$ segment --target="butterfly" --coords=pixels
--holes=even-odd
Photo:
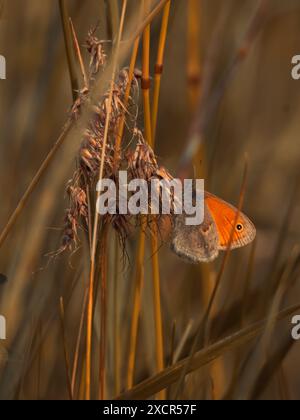
[[[256,235],[256,230],[254,225],[246,215],[240,211],[236,220],[238,209],[221,199],[211,193],[205,192],[204,199],[204,219],[201,225],[196,225],[190,226],[185,223],[186,214],[174,215],[172,220],[171,249],[179,256],[192,263],[207,262],[214,260],[218,255],[220,251],[226,250],[232,235],[232,240],[230,245],[230,249],[242,247],[253,241]]]

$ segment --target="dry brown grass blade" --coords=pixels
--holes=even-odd
[[[153,303],[154,309],[155,329],[156,351],[156,366],[158,372],[163,370],[164,366],[164,354],[163,331],[162,316],[161,303],[160,280],[160,274],[158,252],[158,233],[157,226],[154,221],[154,223],[152,228],[153,230],[151,238],[151,246],[153,254],[151,259],[152,261],[153,290]],[[161,391],[158,396],[160,400],[166,399],[166,395],[165,391]]]
[[[200,30],[202,22],[201,18],[202,6],[197,0],[187,0],[187,50],[186,69],[187,77],[187,91],[188,103],[191,115],[195,113],[196,106],[200,101],[203,102],[202,84],[203,72],[200,54],[201,50],[200,35]],[[206,179],[206,156],[204,145],[201,144],[195,152],[193,159],[194,174],[195,178],[202,178]],[[200,269],[203,273],[207,267],[201,264]],[[207,295],[207,290],[203,293]]]
[[[186,2],[187,12],[187,34],[186,38],[187,46],[186,70],[187,76],[187,95],[190,115],[194,115],[198,102],[204,104],[210,91],[210,86],[213,78],[215,67],[215,59],[216,53],[220,51],[220,38],[218,35],[222,31],[226,15],[223,11],[224,6],[220,8],[219,15],[215,25],[213,38],[208,48],[204,47],[207,52],[205,64],[202,61],[202,49],[201,36],[203,36],[203,26],[204,20],[203,15],[204,5],[200,2],[196,0],[189,0]],[[213,271],[213,264],[201,264],[196,268],[201,278],[209,280],[201,282],[200,303],[200,307],[207,308],[213,291],[214,285],[211,280]],[[195,153],[193,159],[194,177],[205,179],[207,191],[208,189],[209,175],[208,177],[207,151],[204,143],[201,143]],[[215,386],[215,394],[220,394],[220,390],[223,386],[222,379],[224,376],[224,369],[223,362],[220,358],[216,363],[210,366],[209,373]]]
[[[131,388],[133,384],[135,359],[136,355],[137,330],[141,304],[141,292],[143,284],[144,269],[145,239],[145,232],[147,221],[142,217],[141,222],[140,237],[137,252],[134,292],[134,298],[131,323],[130,327],[129,350],[127,373],[127,388]],[[138,40],[139,34],[145,30],[152,20],[160,11],[165,4],[167,0],[166,0],[158,2],[159,3],[148,16],[144,21],[132,39],[136,39],[131,60],[130,68],[133,69],[136,58],[138,46]],[[144,49],[143,54],[144,59],[143,66],[143,77],[149,79],[149,57],[147,33],[150,30],[146,30],[146,38],[144,35],[143,40]],[[152,142],[151,131],[150,106],[146,102],[146,108],[148,108],[148,120],[144,127],[148,127],[146,134],[146,139],[151,143]],[[120,124],[120,131],[117,140],[119,142],[121,141],[121,137],[120,133],[123,133],[123,129]]]
[[[124,97],[124,108],[123,113],[120,119],[117,132],[115,144],[115,164],[116,166],[119,159],[121,144],[123,136],[124,129],[125,123],[125,110],[128,104],[129,99],[130,95],[131,86],[133,79],[134,75],[134,71],[139,47],[140,37],[135,40],[133,47],[129,68],[128,75],[128,81]]]
[[[261,341],[262,349],[265,354],[265,357],[268,358],[268,354],[270,346],[271,339],[273,334],[274,326],[273,322],[271,321],[273,318],[273,314],[277,312],[281,304],[289,286],[292,273],[296,264],[299,259],[299,248],[297,245],[292,249],[279,281],[279,284],[276,291],[275,291],[269,311],[268,318],[270,319],[266,326],[266,331],[265,331]]]
[[[145,243],[145,232],[147,224],[146,216],[141,216],[141,226],[139,236],[139,240],[137,250],[135,274],[134,295],[131,323],[130,324],[129,350],[129,354],[127,370],[127,387],[129,390],[133,386],[135,362],[137,339],[138,323],[139,319],[141,304],[141,295],[143,286],[144,274],[144,265]]]
[[[155,143],[156,131],[157,123],[158,109],[160,90],[161,78],[163,70],[163,60],[165,47],[168,28],[169,17],[170,11],[171,2],[172,1],[168,0],[164,7],[159,42],[154,74],[154,87],[153,91],[152,110],[152,149]]]
[[[93,230],[92,245],[90,267],[89,290],[87,317],[87,328],[86,351],[86,399],[89,400],[91,393],[91,361],[92,339],[93,308],[94,304],[93,301],[94,285],[96,249],[97,245],[98,235],[99,215],[96,209],[95,214]],[[99,183],[103,179],[104,163],[108,134],[112,103],[115,78],[117,68],[118,56],[125,18],[125,16],[127,5],[127,0],[124,0],[122,7],[121,18],[117,41],[113,59],[112,68],[111,80],[108,99],[107,101],[106,118],[104,131],[102,152],[99,170]],[[97,192],[97,199],[99,196],[101,187]]]
[[[72,40],[72,34],[71,29],[69,23],[69,16],[65,0],[59,0],[59,5],[62,23],[64,35],[66,52],[70,77],[73,100],[74,102],[78,96],[79,90],[79,84],[77,76],[77,72],[75,58],[74,50]]]
[[[137,258],[135,279],[134,298],[130,333],[129,356],[127,374],[127,387],[131,388],[133,384],[138,325],[141,302],[141,292],[143,284],[143,273],[145,245],[145,238],[146,220],[142,216],[141,224],[139,244],[137,252]],[[150,56],[150,22],[144,27],[143,40],[142,82],[145,126],[145,139],[151,146],[152,142],[151,114],[150,107],[150,95],[149,91],[150,85],[149,62]],[[160,302],[159,269],[158,257],[156,252],[157,248],[157,244],[152,236],[152,248],[154,247],[153,257],[152,258],[154,287],[154,305],[156,333],[156,356],[158,370],[163,369],[163,347],[161,313]],[[132,61],[136,59],[136,55],[138,46],[138,41],[136,41],[133,52]],[[150,9],[150,1],[145,2],[145,10],[147,14]],[[160,397],[164,398],[166,394],[162,393]]]
[[[31,350],[32,350],[35,333],[35,329],[33,328],[32,328],[28,343],[26,346],[24,355],[24,359],[22,372],[20,376],[19,384],[18,384],[16,393],[15,394],[15,399],[19,401],[22,397],[24,386],[26,371],[30,358]]]
[[[114,47],[115,41],[115,37],[116,37],[118,33],[119,23],[119,9],[118,0],[106,0],[107,14],[108,35],[112,42],[112,46]]]
[[[73,400],[72,385],[71,386],[70,369],[69,356],[67,348],[66,338],[65,325],[65,314],[63,297],[60,297],[60,315],[62,332],[63,342],[64,353],[65,363],[67,381],[69,396],[70,400]]]
[[[82,56],[80,47],[76,33],[73,23],[71,18],[69,18],[69,22],[73,40],[75,52],[76,52],[77,59],[80,67],[83,80],[83,84],[85,88],[88,88],[89,87],[89,83],[87,75],[85,68],[84,62]]]
[[[80,345],[82,337],[84,322],[84,318],[86,313],[86,309],[88,293],[88,289],[86,288],[84,295],[80,320],[77,338],[75,347],[74,358],[72,369],[71,383],[72,395],[74,396],[76,380],[76,378],[78,366],[79,357]]]
[[[200,11],[202,7],[201,3],[197,0],[188,0],[187,3],[187,77],[189,105],[192,112],[195,112],[195,107],[201,96],[201,63],[199,54],[201,50],[200,45],[200,30],[201,26]]]
[[[257,240],[255,239],[252,244],[247,266],[245,282],[242,301],[241,324],[241,328],[242,327],[244,326],[247,307],[248,300],[248,294],[252,277],[256,252]]]
[[[156,221],[153,219],[153,225],[151,235],[151,243],[152,255],[151,259],[152,267],[153,289],[153,301],[155,328],[155,342],[156,368],[159,373],[164,367],[164,353],[163,334],[160,285],[160,275],[158,251],[158,233]],[[153,136],[154,126],[152,125],[154,120],[151,119],[150,92],[150,24],[145,27],[143,35],[143,48],[142,71],[142,82],[144,113],[145,137],[146,141],[154,149],[154,140]],[[167,29],[169,11],[168,10],[169,2],[166,5],[167,15],[163,16],[162,32],[162,36],[160,36],[159,49],[159,60],[162,65],[162,57]],[[159,85],[156,84],[155,100],[154,105],[156,108],[155,112],[157,112],[159,93]],[[147,0],[145,2],[145,14],[149,13],[151,1]],[[159,393],[158,397],[161,401],[166,398],[166,394],[164,390]]]
[[[280,263],[284,248],[287,242],[287,233],[293,218],[293,213],[296,205],[296,201],[298,196],[300,175],[298,174],[292,189],[287,206],[280,228],[272,261],[270,265],[270,271],[267,280],[268,287],[266,287],[265,292],[265,299],[267,302],[270,298],[270,294],[274,287],[276,287],[274,276],[276,276],[279,262]]]
[[[290,335],[289,335],[280,342],[279,348],[273,351],[271,355],[269,355],[268,359],[260,370],[258,375],[253,386],[250,391],[249,396],[249,400],[256,400],[261,397],[262,394],[267,387],[270,382],[272,378],[277,372],[281,364],[296,342],[296,341],[292,339]]]
[[[107,320],[106,322],[107,314],[107,261],[108,257],[107,252],[107,242],[108,226],[105,226],[103,230],[100,259],[101,257],[101,280],[100,303],[100,344],[99,367],[99,399],[103,400],[105,396],[105,381],[106,365],[106,361],[107,327]]]
[[[114,358],[114,391],[115,395],[119,395],[121,388],[121,353],[122,355],[121,338],[119,308],[119,300],[120,278],[120,267],[121,249],[118,240],[117,234],[115,234],[114,239],[114,266],[113,289],[113,332],[114,336],[113,340]]]
[[[181,358],[182,352],[187,341],[188,340],[194,324],[194,320],[192,319],[190,319],[184,332],[177,346],[172,359],[174,364],[175,363]]]
[[[174,362],[175,347],[176,329],[176,320],[174,320],[172,324],[171,334],[170,341],[170,353],[168,362],[167,366],[171,366]]]
[[[250,288],[250,284],[252,277],[256,248],[257,242],[256,238],[251,245],[251,249],[248,260],[246,273],[245,280],[245,284],[243,290],[243,294],[241,302],[240,329],[245,326],[246,315],[248,306],[248,300],[249,296],[248,296]],[[230,397],[234,391],[237,384],[242,363],[242,359],[241,354],[238,354],[234,363],[235,369],[234,367],[234,372],[229,385],[227,388],[226,393],[227,398],[225,399],[230,399]]]
[[[208,347],[197,352],[194,357],[187,373],[192,372],[206,365],[228,351],[234,350],[239,347],[247,343],[258,336],[264,329],[267,322],[266,319],[255,323],[213,344]],[[179,378],[182,370],[186,364],[186,359],[185,359],[166,369],[162,372],[144,381],[128,391],[120,395],[117,399],[127,400],[142,399],[150,398],[154,394],[176,382]],[[276,316],[276,321],[279,321],[298,311],[300,307],[299,303],[279,312]]]
[[[150,76],[149,72],[150,60],[150,22],[145,28],[143,34],[143,41],[142,64],[142,83],[143,99],[144,121],[145,138],[148,144],[152,145],[152,131],[151,122],[150,99]],[[145,0],[145,14],[148,14],[150,9],[150,0]]]

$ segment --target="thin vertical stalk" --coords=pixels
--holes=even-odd
[[[121,368],[121,356],[120,358],[121,350],[120,330],[119,315],[119,291],[120,269],[120,246],[117,235],[115,235],[115,239],[114,270],[114,283],[113,288],[114,292],[113,297],[114,323],[114,385],[114,391],[116,396],[120,393],[121,385],[121,380],[120,376]]]
[[[140,310],[140,294],[142,278],[144,254],[145,233],[141,227],[138,251],[134,295],[133,310],[131,324],[131,328],[129,350],[129,355],[127,375],[127,386],[130,388],[133,384],[134,368],[137,332],[138,318]],[[133,48],[131,56],[128,74],[128,81],[125,92],[123,104],[124,106],[124,110],[120,119],[117,132],[115,146],[115,166],[117,166],[120,158],[120,154],[121,144],[123,136],[125,124],[125,110],[129,100],[131,87],[133,79],[140,39],[140,37],[137,37],[134,42]],[[114,340],[115,382],[115,393],[118,394],[120,390],[120,361],[119,336],[117,304],[117,288],[118,284],[117,279],[118,273],[116,273],[114,296],[114,309],[115,313],[114,320]],[[119,245],[116,241],[115,256],[117,260],[115,265],[117,271],[119,264]]]
[[[39,320],[37,328],[37,334],[41,343],[40,347],[38,351],[38,356],[37,365],[38,363],[37,370],[37,400],[40,400],[40,396],[41,380],[41,371],[42,353],[43,345],[41,337],[42,337],[42,322],[43,321]]]
[[[199,102],[204,100],[201,83],[203,70],[202,66],[200,53],[201,49],[200,37],[201,19],[201,2],[198,0],[187,0],[187,85],[188,103],[191,114],[195,112],[196,107]],[[200,272],[201,278],[206,279],[202,284],[201,289],[201,307],[207,307],[210,297],[213,292],[213,282],[209,281],[211,276],[212,268],[211,264],[202,264],[196,269]],[[207,171],[204,145],[202,143],[195,152],[193,157],[194,173],[195,178],[207,178]],[[224,376],[223,359],[221,358],[209,365],[210,374],[217,394],[219,394],[219,390],[223,385],[222,379]]]
[[[137,252],[135,274],[135,278],[133,304],[132,316],[130,328],[129,353],[127,372],[127,388],[129,389],[133,386],[137,339],[138,327],[141,305],[141,295],[143,286],[144,274],[145,237],[145,232],[147,224],[147,220],[145,216],[140,216],[141,224]],[[143,37],[143,51],[142,74],[142,84],[145,119],[147,119],[147,127],[145,123],[145,135],[146,139],[151,141],[150,101],[149,92],[150,83],[149,70],[150,37],[150,27],[149,24],[144,28]],[[143,0],[142,7],[142,11],[146,16],[149,11],[149,0],[146,0],[147,4]],[[138,39],[136,39],[131,62],[132,65],[134,56],[136,57],[138,45]],[[122,125],[124,126],[124,121],[122,121]]]
[[[105,394],[105,383],[106,361],[106,346],[107,338],[106,334],[107,302],[107,258],[108,258],[106,250],[107,250],[107,226],[105,226],[103,230],[103,237],[100,256],[101,260],[101,281],[100,304],[100,345],[99,368],[99,399],[103,401]]]
[[[60,314],[62,333],[63,340],[64,354],[65,362],[66,374],[68,390],[70,400],[73,400],[72,388],[71,384],[70,371],[70,367],[69,358],[68,354],[66,341],[65,326],[65,317],[64,304],[63,297],[60,297]]]
[[[152,248],[152,264],[153,286],[153,295],[154,313],[155,325],[156,347],[156,366],[158,372],[164,370],[164,355],[163,332],[161,304],[160,279],[159,263],[158,252],[158,236],[156,220],[155,219],[152,228],[151,244]],[[166,398],[166,390],[164,389],[157,395],[161,400]]]
[[[200,97],[201,81],[201,65],[199,53],[200,51],[200,30],[199,32],[200,24],[200,7],[201,3],[197,0],[188,0],[187,3],[187,78],[188,86],[189,106],[193,112],[198,102]]]
[[[201,83],[201,62],[200,53],[201,49],[200,40],[200,10],[201,3],[197,0],[188,0],[187,3],[187,74],[187,89],[189,110],[193,114],[199,101],[202,100]],[[196,151],[193,160],[195,171],[195,177],[200,178],[205,178],[205,172],[203,168],[203,158],[204,152],[202,144]]]
[[[91,256],[90,267],[89,290],[87,318],[86,357],[86,381],[85,396],[88,401],[91,395],[91,361],[92,339],[93,309],[94,304],[93,300],[94,287],[95,265],[96,250],[97,244],[98,233],[99,215],[96,209],[95,212]],[[113,91],[119,50],[121,38],[122,35],[127,5],[127,0],[123,0],[122,11],[119,32],[113,59],[112,73],[111,82],[107,104],[107,112],[105,124],[104,133],[102,153],[99,171],[99,181],[101,181],[103,177],[105,153],[108,135],[109,124],[112,104]],[[97,192],[97,199],[99,195],[99,192]]]
[[[79,64],[83,80],[83,84],[85,88],[88,88],[89,87],[89,83],[82,56],[81,51],[76,33],[73,23],[71,18],[69,18],[69,22],[73,40],[74,47]]]
[[[131,56],[130,64],[128,74],[128,83],[126,87],[123,103],[125,110],[127,106],[130,94],[131,86],[134,75],[134,71],[137,57],[138,49],[139,45],[140,37],[139,37],[135,40]],[[123,135],[125,123],[125,111],[123,111],[118,127],[117,136],[116,134],[115,153],[115,162],[119,161],[120,149]]]
[[[59,0],[59,4],[60,12],[62,23],[65,42],[66,53],[70,77],[73,100],[74,102],[78,95],[79,89],[79,85],[77,75],[75,59],[74,51],[72,43],[72,35],[71,30],[69,24],[69,17],[65,0]]]
[[[143,43],[142,66],[142,84],[143,98],[144,114],[145,134],[145,138],[148,144],[152,145],[151,115],[150,106],[150,75],[149,71],[150,65],[150,22],[145,28],[143,34]],[[144,0],[145,8],[145,15],[149,14],[150,8],[150,0]]]
[[[164,7],[161,28],[158,49],[156,62],[154,72],[154,84],[152,106],[152,145],[156,144],[155,143],[156,133],[158,110],[159,98],[161,81],[161,77],[163,70],[163,60],[166,41],[168,26],[171,1],[172,0],[168,0],[168,1]]]
[[[116,37],[118,33],[119,21],[119,11],[118,0],[106,0],[107,14],[108,35],[111,39],[112,43],[113,48],[114,47],[115,41],[115,37]]]
[[[85,291],[82,308],[79,326],[77,338],[75,348],[74,359],[73,363],[71,379],[71,383],[72,395],[74,395],[75,389],[76,377],[78,366],[79,356],[80,344],[82,336],[83,329],[84,323],[84,319],[86,311],[87,300],[88,294],[88,289],[85,290]]]
[[[151,237],[152,257],[151,259],[152,263],[153,291],[153,304],[154,310],[155,332],[156,354],[156,367],[157,371],[161,371],[164,367],[163,329],[162,324],[160,282],[160,274],[159,269],[157,229],[156,220],[152,218],[152,233]],[[152,134],[150,101],[150,74],[149,70],[150,66],[150,24],[144,29],[143,40],[142,73],[142,82],[143,96],[144,114],[145,136],[147,142],[153,147],[154,145]],[[145,3],[145,15],[150,11],[150,1],[148,0]],[[159,399],[166,399],[166,391],[162,390],[158,395]]]
[[[141,226],[139,240],[137,250],[136,262],[135,281],[134,290],[133,307],[131,323],[130,327],[129,350],[129,354],[127,374],[127,389],[130,389],[133,385],[134,371],[137,339],[138,323],[140,313],[141,303],[141,294],[143,285],[144,273],[144,265],[145,243],[145,230],[147,225],[147,221],[146,216],[141,215]]]

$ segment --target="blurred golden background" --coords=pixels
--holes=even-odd
[[[254,244],[230,253],[210,314],[211,344],[280,310],[299,303],[300,221],[299,178],[300,82],[291,78],[291,58],[300,52],[300,1],[206,0],[171,0],[160,95],[155,150],[159,162],[175,175],[188,144],[191,124],[198,111],[203,113],[215,94],[221,94],[216,106],[208,110],[200,155],[189,164],[189,170],[205,174],[206,189],[237,206],[247,154],[248,172],[243,209],[257,227],[257,238]],[[0,270],[8,279],[0,286],[0,312],[7,320],[7,339],[0,342],[0,399],[69,399],[66,371],[66,358],[72,369],[89,270],[89,256],[83,239],[77,252],[50,259],[45,255],[59,248],[65,208],[69,205],[64,188],[74,169],[75,155],[81,139],[71,131],[36,187],[0,249]],[[1,193],[0,226],[2,231],[26,189],[61,132],[72,105],[72,94],[59,3],[55,0],[11,0],[1,2],[0,51],[7,63],[7,80],[0,80],[0,189]],[[291,314],[279,322],[269,321],[261,333],[240,346],[229,346],[217,357],[186,376],[179,397],[190,399],[300,399],[300,379],[299,344],[290,338]],[[189,355],[203,315],[222,265],[223,253],[214,264],[189,265],[175,255],[165,244],[159,251],[160,290],[165,368]],[[113,233],[110,237],[107,273],[107,297],[105,397],[112,398],[126,390],[133,301],[136,251],[139,229],[127,242],[128,262],[116,264]],[[134,385],[157,373],[155,319],[152,299],[153,291],[150,242],[147,237],[143,269],[143,277],[134,378]],[[97,26],[97,38],[109,41],[113,31],[111,6],[116,4],[119,17],[123,1],[105,0],[69,0],[65,2],[83,52],[88,30]],[[98,398],[100,331],[98,289],[96,297],[93,330],[91,398]],[[151,23],[150,74],[153,94],[154,69],[161,27],[162,8]],[[74,388],[74,398],[84,398],[85,347],[83,330]],[[140,26],[140,0],[129,0],[125,18],[125,38]],[[245,51],[238,50],[259,7],[264,9],[250,43]],[[120,67],[129,66],[132,44],[120,44]],[[167,387],[164,397],[175,398],[176,381]],[[142,97],[140,93],[139,127],[144,127]],[[63,297],[65,314],[62,327],[59,297]],[[136,69],[142,69],[142,48],[139,48]],[[232,76],[226,79],[231,63],[235,63]],[[196,104],[201,94],[203,102],[199,110]],[[107,42],[107,53],[110,58],[111,43]],[[87,65],[89,57],[84,50],[83,56]],[[152,1],[151,9],[160,2]]]

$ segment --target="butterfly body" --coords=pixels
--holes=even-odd
[[[256,234],[256,230],[254,225],[247,216],[228,203],[212,194],[205,191],[204,202],[204,219],[201,225],[189,226],[185,224],[186,214],[174,215],[171,243],[171,247],[177,255],[192,263],[204,262],[208,262],[213,260],[217,257],[220,250],[226,250],[230,243],[230,249],[238,248],[246,245],[253,241]]]

